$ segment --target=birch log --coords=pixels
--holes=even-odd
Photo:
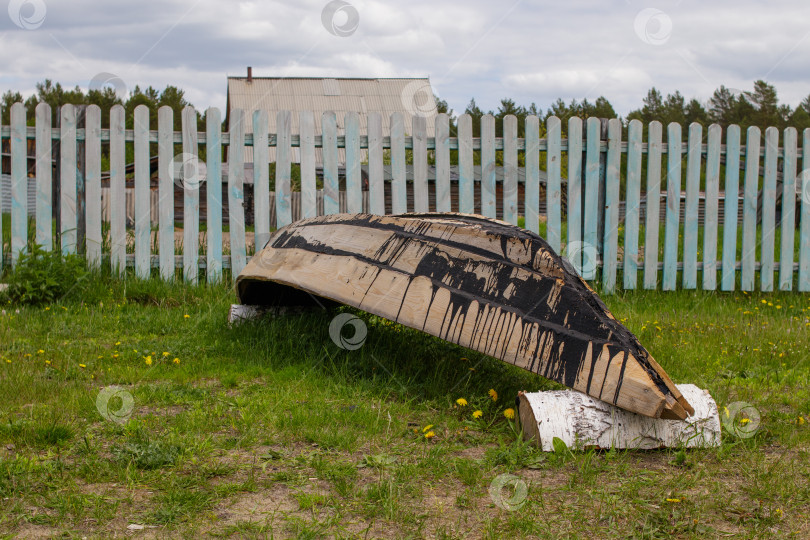
[[[652,418],[624,410],[580,392],[568,390],[531,393],[520,393],[519,398],[519,414],[524,436],[527,440],[532,440],[544,451],[553,451],[553,438],[560,438],[571,448],[594,446],[605,449],[650,449],[670,447],[703,447],[720,446],[721,428],[717,405],[707,391],[690,384],[683,384],[676,387],[694,408],[694,414],[685,420],[673,420]]]

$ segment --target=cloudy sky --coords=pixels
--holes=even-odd
[[[776,86],[781,101],[794,106],[810,93],[810,4],[805,0],[784,0],[774,4],[759,0],[654,2],[616,1],[443,0],[398,2],[371,0],[238,1],[222,0],[141,0],[134,2],[99,0],[8,0],[8,14],[0,13],[0,89],[32,94],[36,82],[47,78],[86,89],[101,72],[115,75],[130,89],[137,85],[161,88],[168,84],[181,86],[196,108],[225,107],[226,75],[243,75],[250,64],[256,76],[347,76],[370,77],[429,76],[436,93],[460,113],[473,96],[484,110],[496,108],[502,96],[546,109],[553,100],[607,97],[622,116],[637,106],[652,85],[666,93],[676,90],[705,102],[719,85],[748,91],[754,80],[763,78]]]

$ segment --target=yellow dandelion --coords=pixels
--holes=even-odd
[[[46,307],[45,310],[46,311],[50,311],[51,308],[50,307]]]
[[[186,319],[190,318],[190,315],[186,314],[184,314],[184,318]]]
[[[767,304],[767,301],[764,299],[762,299],[761,302],[763,304]]]
[[[781,508],[777,508],[775,512],[776,516],[780,518],[783,516],[783,512]]]
[[[115,343],[115,346],[117,346],[121,345],[121,342],[119,341]]]
[[[430,439],[434,437],[435,437],[435,433],[433,431],[429,431],[423,436],[427,439]]]
[[[178,364],[180,363],[180,359],[178,358],[174,358],[173,361],[174,364]]]
[[[51,362],[50,360],[46,360],[45,362],[48,366],[49,364],[50,366]]]
[[[744,418],[740,420],[740,423],[744,425],[750,422],[750,419],[748,418]]]
[[[112,357],[114,358],[118,358],[119,356],[119,354],[113,354]]]
[[[146,365],[151,365],[152,363],[152,359],[151,355],[149,356],[144,357]]]
[[[805,420],[803,416],[799,416],[798,419],[798,423],[799,425],[803,425],[805,424]]]
[[[667,497],[666,502],[675,503],[680,503],[681,501],[681,499],[675,498],[668,498]]]
[[[504,416],[508,419],[514,419],[515,415],[515,411],[511,408],[508,408],[503,411]]]
[[[498,394],[495,389],[490,389],[488,392],[488,394],[494,402],[496,402],[498,398]]]
[[[163,351],[165,352],[162,353],[163,357],[167,357],[171,354],[168,352]]]
[[[431,424],[426,426],[422,429],[423,433],[428,431],[435,426]]]
[[[80,362],[79,367],[82,368],[86,368],[86,365],[85,364],[81,364]]]
[[[483,412],[481,410],[477,410],[472,413],[473,418],[479,419],[480,418],[483,416]]]
[[[9,364],[13,363],[12,362],[10,359],[6,359],[6,363]]]
[[[468,403],[466,399],[462,398],[458,398],[456,401],[456,402],[459,406],[464,407],[468,405]]]
[[[42,349],[40,349],[36,352],[38,352],[38,354],[44,354],[45,351]]]

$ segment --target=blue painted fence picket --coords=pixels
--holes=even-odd
[[[365,119],[353,111],[340,118],[330,111],[318,118],[311,112],[276,111],[274,134],[267,111],[230,110],[228,132],[222,132],[222,114],[214,107],[205,112],[205,129],[198,131],[198,113],[190,106],[182,111],[180,131],[174,131],[174,112],[161,106],[153,126],[146,106],[136,108],[128,130],[123,106],[111,107],[109,125],[102,125],[102,109],[89,105],[81,125],[77,108],[68,104],[55,111],[43,103],[30,112],[19,102],[10,108],[10,125],[1,127],[2,147],[9,152],[0,203],[10,230],[0,221],[0,267],[15,264],[30,242],[66,253],[82,252],[92,267],[108,265],[118,273],[131,266],[137,277],[181,278],[193,283],[202,275],[212,284],[238,273],[255,251],[263,247],[273,230],[297,220],[330,213],[370,211],[375,214],[429,211],[475,213],[517,224],[522,216],[526,230],[543,234],[554,250],[568,257],[587,281],[600,280],[603,290],[698,288],[713,290],[782,290],[810,290],[810,128],[800,134],[793,128],[766,128],[763,148],[760,128],[748,128],[742,148],[740,127],[690,124],[684,141],[681,124],[668,124],[665,142],[661,123],[610,120],[605,141],[600,120],[527,117],[521,127],[511,114],[501,121],[485,114],[476,134],[469,114],[453,120],[443,113],[433,118],[395,113],[388,119],[372,111]],[[86,187],[84,216],[76,202],[82,177]],[[57,201],[51,188],[57,172],[60,181]],[[80,223],[86,232],[84,249],[79,241]],[[246,149],[251,147],[253,164],[245,163]],[[58,142],[60,159],[54,162],[53,144]],[[275,161],[274,178],[270,178],[270,160]],[[134,155],[134,164],[126,164],[126,155]],[[205,150],[205,162],[199,159],[201,145]]]

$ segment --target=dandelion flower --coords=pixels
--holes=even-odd
[[[515,415],[515,411],[511,408],[508,408],[503,411],[504,416],[508,419],[514,419]]]
[[[744,425],[750,422],[750,419],[748,418],[744,418],[742,419],[741,419],[740,423]]]
[[[80,362],[79,367],[84,368],[86,368],[86,365],[81,363]]]
[[[38,354],[43,354],[45,351],[42,349],[40,349],[36,352],[38,352]]]
[[[783,516],[783,512],[781,508],[777,508],[775,512],[777,517],[781,518]]]
[[[146,365],[152,365],[152,359],[151,355],[149,356],[144,357]]]
[[[484,415],[483,414],[481,410],[477,410],[472,413],[473,418],[479,419],[480,418]]]
[[[45,362],[48,366],[49,364],[50,366],[51,362],[50,360],[46,360]]]
[[[798,419],[798,424],[801,425],[805,424],[805,420],[803,416],[799,416]]]
[[[184,314],[184,319],[186,319],[190,318],[190,315],[186,314]]]
[[[498,398],[498,394],[495,389],[491,389],[488,391],[488,395],[492,398],[493,402],[496,402]]]
[[[165,351],[162,353],[163,357],[167,357],[171,354],[170,353]]]
[[[433,431],[429,431],[423,436],[427,439],[430,439],[434,437],[435,437],[435,433]]]
[[[178,358],[174,358],[173,361],[174,364],[178,364],[180,363],[180,359]]]
[[[428,431],[435,426],[431,424],[426,426],[422,429],[423,433]]]
[[[456,401],[456,402],[459,406],[464,407],[468,405],[468,403],[466,399],[462,398],[458,398]]]
[[[121,345],[121,342],[119,341],[115,343],[115,346],[117,346]]]
[[[680,503],[681,501],[681,499],[675,498],[668,498],[667,497],[666,502],[675,503]]]

